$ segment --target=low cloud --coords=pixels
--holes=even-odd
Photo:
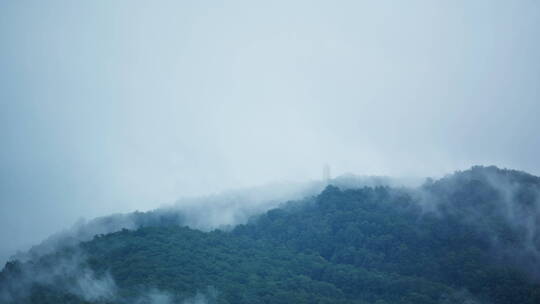
[[[32,289],[37,287],[74,295],[88,301],[107,300],[111,300],[116,297],[117,287],[112,277],[108,272],[97,275],[86,263],[86,256],[78,250],[76,251],[66,255],[60,256],[48,256],[43,258],[38,261],[24,262],[11,262],[7,264],[2,275],[2,283],[0,287],[0,298],[2,303],[17,303],[29,296]]]

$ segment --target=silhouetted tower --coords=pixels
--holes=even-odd
[[[323,168],[323,182],[326,182],[324,183],[329,184],[331,177],[330,166],[327,164],[325,164]]]

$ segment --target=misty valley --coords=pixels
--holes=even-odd
[[[0,274],[0,303],[78,304],[147,303],[163,304],[182,303],[354,303],[358,304],[505,303],[540,304],[540,178],[520,171],[477,166],[436,180],[428,179],[419,186],[402,186],[385,179],[341,177],[307,187],[301,196],[251,208],[249,199],[236,207],[235,221],[218,226],[200,224],[212,211],[169,208],[104,217],[78,226],[73,231],[55,236],[8,261]]]

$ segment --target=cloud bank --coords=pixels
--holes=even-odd
[[[434,176],[479,164],[494,164],[540,174],[537,114],[540,110],[538,83],[540,79],[540,4],[534,1],[346,1],[229,1],[221,3],[163,1],[151,4],[146,1],[79,1],[1,1],[0,14],[0,257],[25,248],[70,225],[81,217],[90,218],[136,210],[147,211],[182,197],[209,195],[229,189],[279,182],[320,179],[322,165],[329,162],[336,176],[346,172],[371,175]]]

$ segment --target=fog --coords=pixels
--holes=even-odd
[[[540,3],[533,1],[333,1],[270,1],[185,2],[103,1],[85,2],[57,1],[3,1],[0,5],[0,249],[0,261],[17,250],[26,248],[80,220],[113,213],[153,209],[185,197],[207,196],[229,190],[273,183],[307,182],[321,179],[323,164],[329,163],[334,177],[344,173],[409,177],[437,176],[477,164],[494,164],[540,174],[538,128],[540,68]]]

